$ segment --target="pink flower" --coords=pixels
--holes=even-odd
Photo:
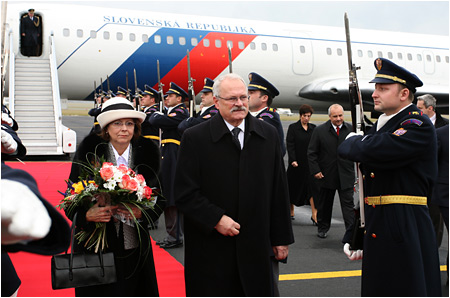
[[[101,169],[100,170],[100,177],[101,175],[102,179],[107,180],[113,177],[114,176],[113,167],[112,169],[112,164],[108,165],[110,163],[104,163]]]
[[[123,164],[121,164],[117,169],[123,174],[127,174],[129,169],[128,168],[128,167]]]
[[[143,175],[139,174],[137,175],[136,175],[135,179],[140,183],[138,184],[143,184],[145,181],[145,177],[144,179]]]
[[[147,198],[149,200],[151,199],[152,191],[152,189],[150,187],[146,186],[143,189],[143,197]]]
[[[133,191],[137,191],[139,186],[137,181],[134,179],[133,179],[128,175],[124,175],[122,178],[122,188],[125,189]]]

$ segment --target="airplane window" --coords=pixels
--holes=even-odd
[[[363,57],[363,51],[362,50],[358,50],[358,57]]]
[[[135,41],[136,39],[136,37],[134,33],[130,33],[129,38],[130,41]]]
[[[221,40],[215,40],[215,44],[216,48],[221,48]]]
[[[449,56],[447,56],[445,57],[446,63],[449,63]]]
[[[116,36],[117,40],[123,40],[123,34],[121,32],[117,32]]]
[[[254,42],[251,42],[250,44],[250,48],[253,50],[257,49],[256,48],[256,46]]]
[[[408,53],[407,56],[407,58],[410,62],[412,59],[412,54]]]
[[[369,50],[368,52],[368,56],[369,58],[373,58],[373,52]]]
[[[272,47],[273,51],[276,51],[274,52],[278,51],[278,45],[277,44],[273,44]]]
[[[231,41],[227,41],[227,48],[233,48],[233,42]]]
[[[239,41],[238,44],[238,48],[240,49],[244,49],[245,47],[245,43],[241,41]]]
[[[428,62],[432,62],[430,61],[432,60],[430,55],[427,55],[426,58]]]
[[[300,48],[300,53],[305,53],[306,51],[305,46],[301,45]]]
[[[436,58],[436,60],[439,64],[441,61],[441,57],[437,55]]]
[[[97,32],[93,30],[91,30],[90,33],[90,38],[95,39],[97,36]]]
[[[209,47],[210,46],[210,42],[209,39],[205,39],[204,38],[203,43],[205,47]]]
[[[171,36],[167,36],[167,44],[172,45],[174,42],[174,38]]]
[[[378,51],[378,56],[379,58],[383,58],[383,55],[381,51]]]
[[[327,55],[332,55],[332,51],[331,48],[328,48],[326,49]]]
[[[399,60],[403,60],[403,56],[402,53],[398,53],[397,55]]]
[[[338,48],[337,51],[338,56],[342,56],[342,49]]]
[[[105,40],[109,40],[110,36],[110,33],[108,31],[104,31],[103,33],[103,37]]]
[[[155,44],[161,44],[161,36],[160,35],[156,35],[155,34],[154,39]]]
[[[77,29],[77,37],[81,37],[79,38],[83,37],[83,30],[79,29]]]
[[[70,36],[70,30],[66,28],[64,29],[63,30],[63,36],[68,37]]]
[[[393,59],[393,55],[392,52],[388,52],[388,57],[389,59]]]
[[[418,61],[422,61],[422,55],[421,54],[417,54],[417,59]]]
[[[149,39],[147,34],[143,34],[142,36],[142,40],[144,43],[148,43]]]
[[[181,45],[185,45],[186,44],[186,40],[185,37],[179,37],[179,44]]]
[[[267,50],[267,46],[266,43],[261,43],[261,48],[264,52],[265,51]]]
[[[197,46],[198,45],[198,41],[197,38],[191,38],[191,45],[193,46]]]

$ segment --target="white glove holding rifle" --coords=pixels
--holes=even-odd
[[[349,259],[353,261],[355,260],[359,260],[363,258],[363,250],[350,250],[350,244],[346,242],[343,248],[344,253],[346,254]]]

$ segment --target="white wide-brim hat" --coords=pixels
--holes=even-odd
[[[115,97],[103,103],[101,113],[97,116],[97,120],[102,129],[103,128],[110,123],[116,120],[126,118],[132,118],[136,119],[142,123],[146,117],[145,113],[140,111],[136,111],[132,105],[131,102],[124,98],[119,97]]]

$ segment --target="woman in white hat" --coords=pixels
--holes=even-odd
[[[100,113],[97,118],[101,128],[100,134],[91,133],[80,144],[75,154],[69,179],[73,182],[78,181],[82,168],[81,163],[95,164],[101,158],[116,165],[124,164],[139,174],[143,175],[148,186],[158,186],[157,177],[160,167],[160,149],[151,139],[147,139],[141,136],[141,124],[147,115],[143,112],[135,111],[132,105],[127,99],[116,97],[105,102]],[[76,233],[80,229],[88,230],[94,228],[96,222],[106,222],[108,247],[106,251],[114,252],[118,282],[111,284],[96,286],[84,287],[75,289],[75,296],[159,296],[153,257],[149,234],[147,229],[140,229],[117,220],[111,214],[119,214],[126,217],[133,217],[124,207],[110,206],[101,207],[98,203],[87,210],[80,207],[77,214]],[[164,201],[159,198],[153,210],[146,211],[153,222],[158,219],[164,209]],[[147,222],[147,216],[143,216],[138,208],[132,206],[133,215],[140,221],[142,226],[146,227],[151,222]],[[75,245],[75,251],[86,250],[83,243]]]

